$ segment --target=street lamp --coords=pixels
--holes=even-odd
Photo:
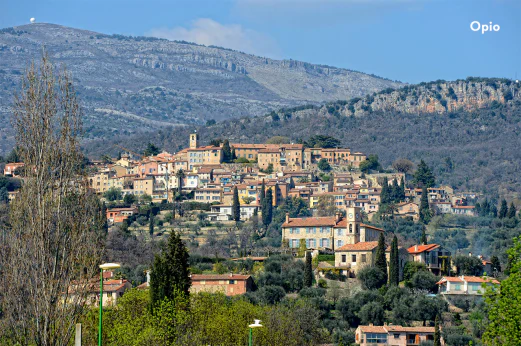
[[[252,346],[252,332],[253,328],[255,328],[264,327],[260,324],[261,320],[255,319],[253,324],[250,324],[249,327],[249,346]]]
[[[100,289],[99,310],[99,331],[98,346],[102,346],[102,314],[103,310],[102,306],[103,286],[103,272],[106,270],[111,270],[115,269],[120,268],[120,264],[114,263],[103,263],[105,264],[99,265],[100,271]]]

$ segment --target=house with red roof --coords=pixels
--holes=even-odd
[[[451,277],[447,276],[448,277],[444,277],[439,281],[437,283],[439,287],[439,292],[444,295],[483,295],[484,291],[483,285],[490,286],[498,285],[501,283],[499,281],[493,278],[486,277],[466,276]]]
[[[433,274],[438,275],[442,272],[441,271],[446,269],[449,264],[449,258],[451,255],[450,251],[446,250],[438,244],[426,244],[422,245],[415,245],[407,249],[409,256],[410,261],[412,261],[424,264]]]
[[[213,293],[220,292],[228,296],[238,295],[243,294],[253,289],[253,280],[250,275],[244,275],[231,273],[229,274],[192,274],[191,277],[192,285],[190,288],[190,293],[205,292]]]
[[[375,345],[379,344],[384,345],[402,346],[419,345],[424,341],[433,341],[434,337],[435,327],[406,327],[395,325],[374,326],[371,324],[369,325],[359,325],[355,332],[355,343],[364,346]],[[444,339],[441,339],[441,345],[445,345]]]

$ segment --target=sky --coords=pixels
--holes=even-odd
[[[216,45],[276,59],[291,59],[355,70],[409,83],[415,83],[440,79],[453,80],[471,76],[517,78],[521,79],[521,0],[0,0],[0,28],[27,24],[32,16],[39,22],[52,23],[109,34],[142,35],[189,41],[209,45]],[[472,31],[470,25],[474,21],[488,25],[499,25],[499,31]]]

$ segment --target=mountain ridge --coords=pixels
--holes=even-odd
[[[139,117],[169,123],[173,126],[203,124],[208,120],[223,120],[236,117],[258,115],[281,108],[311,103],[317,105],[324,102],[361,96],[391,87],[395,88],[404,84],[355,71],[293,60],[277,60],[217,47],[155,38],[104,34],[52,24],[36,23],[0,30],[0,128],[8,131],[8,144],[13,145],[12,134],[6,125],[13,92],[18,86],[21,75],[30,61],[40,59],[43,44],[52,62],[58,65],[64,64],[71,73],[79,96],[86,114],[86,133],[91,139],[118,134],[131,135],[140,132],[157,130],[158,126],[151,122],[145,123],[119,116],[119,112],[133,114]],[[114,111],[107,123],[107,113],[98,113],[95,109],[110,109]],[[0,152],[10,149],[4,143],[0,148]]]

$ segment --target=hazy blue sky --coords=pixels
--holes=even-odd
[[[471,76],[505,77],[521,79],[521,0],[126,0],[0,0],[0,27],[16,26],[28,23],[31,16],[39,22],[47,22],[112,34],[149,35],[228,47],[254,54],[277,58],[290,58],[310,62],[348,68],[408,82],[416,82],[443,79],[449,80]],[[499,24],[499,32],[472,32],[469,27],[472,21]]]

